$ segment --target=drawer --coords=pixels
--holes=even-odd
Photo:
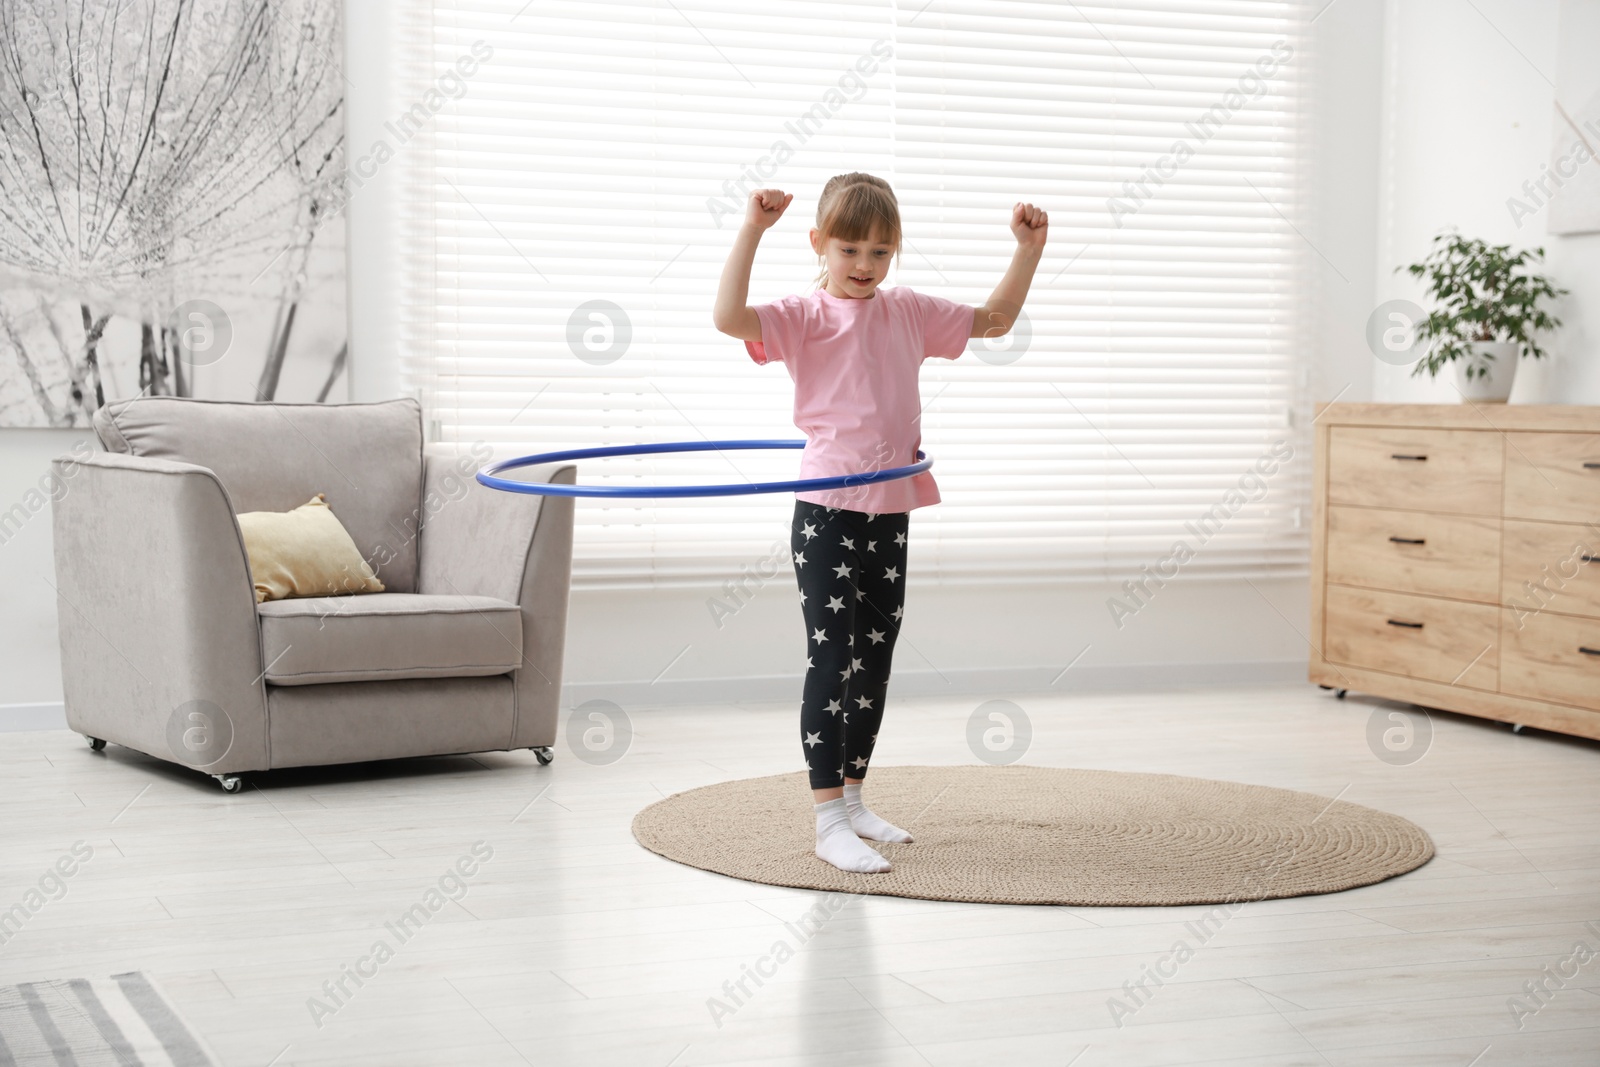
[[[1600,528],[1507,519],[1502,526],[1503,559],[1501,569],[1501,603],[1519,614],[1548,610],[1561,613],[1600,617]]]
[[[1519,617],[1511,609],[1504,609],[1502,692],[1509,694],[1591,709],[1600,710],[1600,619],[1578,618],[1547,612]]]
[[[1498,641],[1501,609],[1493,606],[1401,593],[1353,588],[1329,583],[1325,597],[1324,658],[1331,662],[1427,680],[1494,691],[1498,683]]]
[[[1327,513],[1326,574],[1329,582],[1373,588],[1457,598],[1491,604],[1499,604],[1500,522],[1492,518],[1385,509],[1330,506]]]
[[[1478,515],[1500,515],[1503,447],[1498,433],[1472,430],[1334,426],[1329,431],[1327,496],[1329,503]]]
[[[1573,433],[1507,433],[1506,437],[1504,513],[1505,517],[1600,524],[1600,435]]]

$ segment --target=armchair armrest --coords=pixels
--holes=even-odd
[[[573,528],[573,498],[510,493],[491,489],[475,481],[475,473],[489,458],[448,443],[425,445],[422,514],[419,531],[419,591],[425,594],[492,596],[520,606],[522,618],[521,666],[515,671],[516,711],[511,748],[551,745],[555,741],[570,587]],[[575,464],[549,464],[520,470],[524,479],[575,484]]]
[[[66,488],[52,506],[55,577],[66,718],[72,729],[215,774],[270,767],[260,631],[247,555],[229,496],[211,469],[188,463],[99,451],[85,457],[57,456],[51,466]]]

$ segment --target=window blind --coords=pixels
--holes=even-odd
[[[1037,2],[836,3],[796,0],[751,15],[746,4],[697,0],[405,0],[393,128],[402,134],[402,372],[441,440],[488,442],[498,458],[560,448],[685,440],[800,437],[792,422],[792,384],[780,363],[759,366],[710,323],[717,282],[750,189],[773,185],[796,194],[788,213],[763,239],[751,279],[751,303],[810,290],[819,266],[805,238],[826,178],[855,169],[884,176],[898,192],[906,238],[890,282],[981,305],[1010,263],[1010,207],[1024,199],[1050,211],[1050,239],[1017,330],[997,343],[976,341],[959,360],[924,362],[922,441],[944,500],[914,513],[908,570],[929,581],[1062,580],[1187,571],[1253,575],[1304,571],[1311,461],[1303,400],[1308,248],[1301,219],[1303,6],[1267,0],[1151,0],[1110,5]],[[576,501],[575,587],[721,582],[786,544],[792,493],[667,500]],[[579,480],[600,485],[700,484],[795,477],[799,452],[708,452],[583,462]]]

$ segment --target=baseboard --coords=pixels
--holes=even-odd
[[[0,733],[47,730],[62,730],[67,728],[63,702],[16,704],[0,704]]]
[[[1307,683],[1307,665],[1305,660],[1183,664],[1077,665],[1063,672],[1062,667],[969,669],[938,672],[931,670],[905,670],[892,673],[891,693],[898,697],[953,696],[994,697],[1012,693],[1156,690]],[[625,707],[701,703],[756,703],[797,701],[804,680],[799,674],[732,678],[710,678],[652,682],[570,683],[563,686],[563,706],[572,707],[590,699],[607,699]]]
[[[1078,665],[1064,671],[1060,667],[971,669],[947,671],[909,670],[893,672],[891,690],[898,697],[957,696],[995,697],[1015,693],[1158,690],[1307,683],[1307,664],[1304,660],[1180,664]],[[799,674],[730,678],[572,683],[563,686],[563,706],[571,708],[591,699],[606,699],[626,707],[663,706],[715,703],[765,703],[797,700],[803,680]],[[68,729],[62,702],[0,705],[0,733]]]

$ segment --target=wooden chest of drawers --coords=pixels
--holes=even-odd
[[[1312,588],[1311,680],[1324,686],[1358,690],[1422,705],[1600,739],[1600,408],[1569,406],[1344,404],[1321,405],[1315,423]]]

